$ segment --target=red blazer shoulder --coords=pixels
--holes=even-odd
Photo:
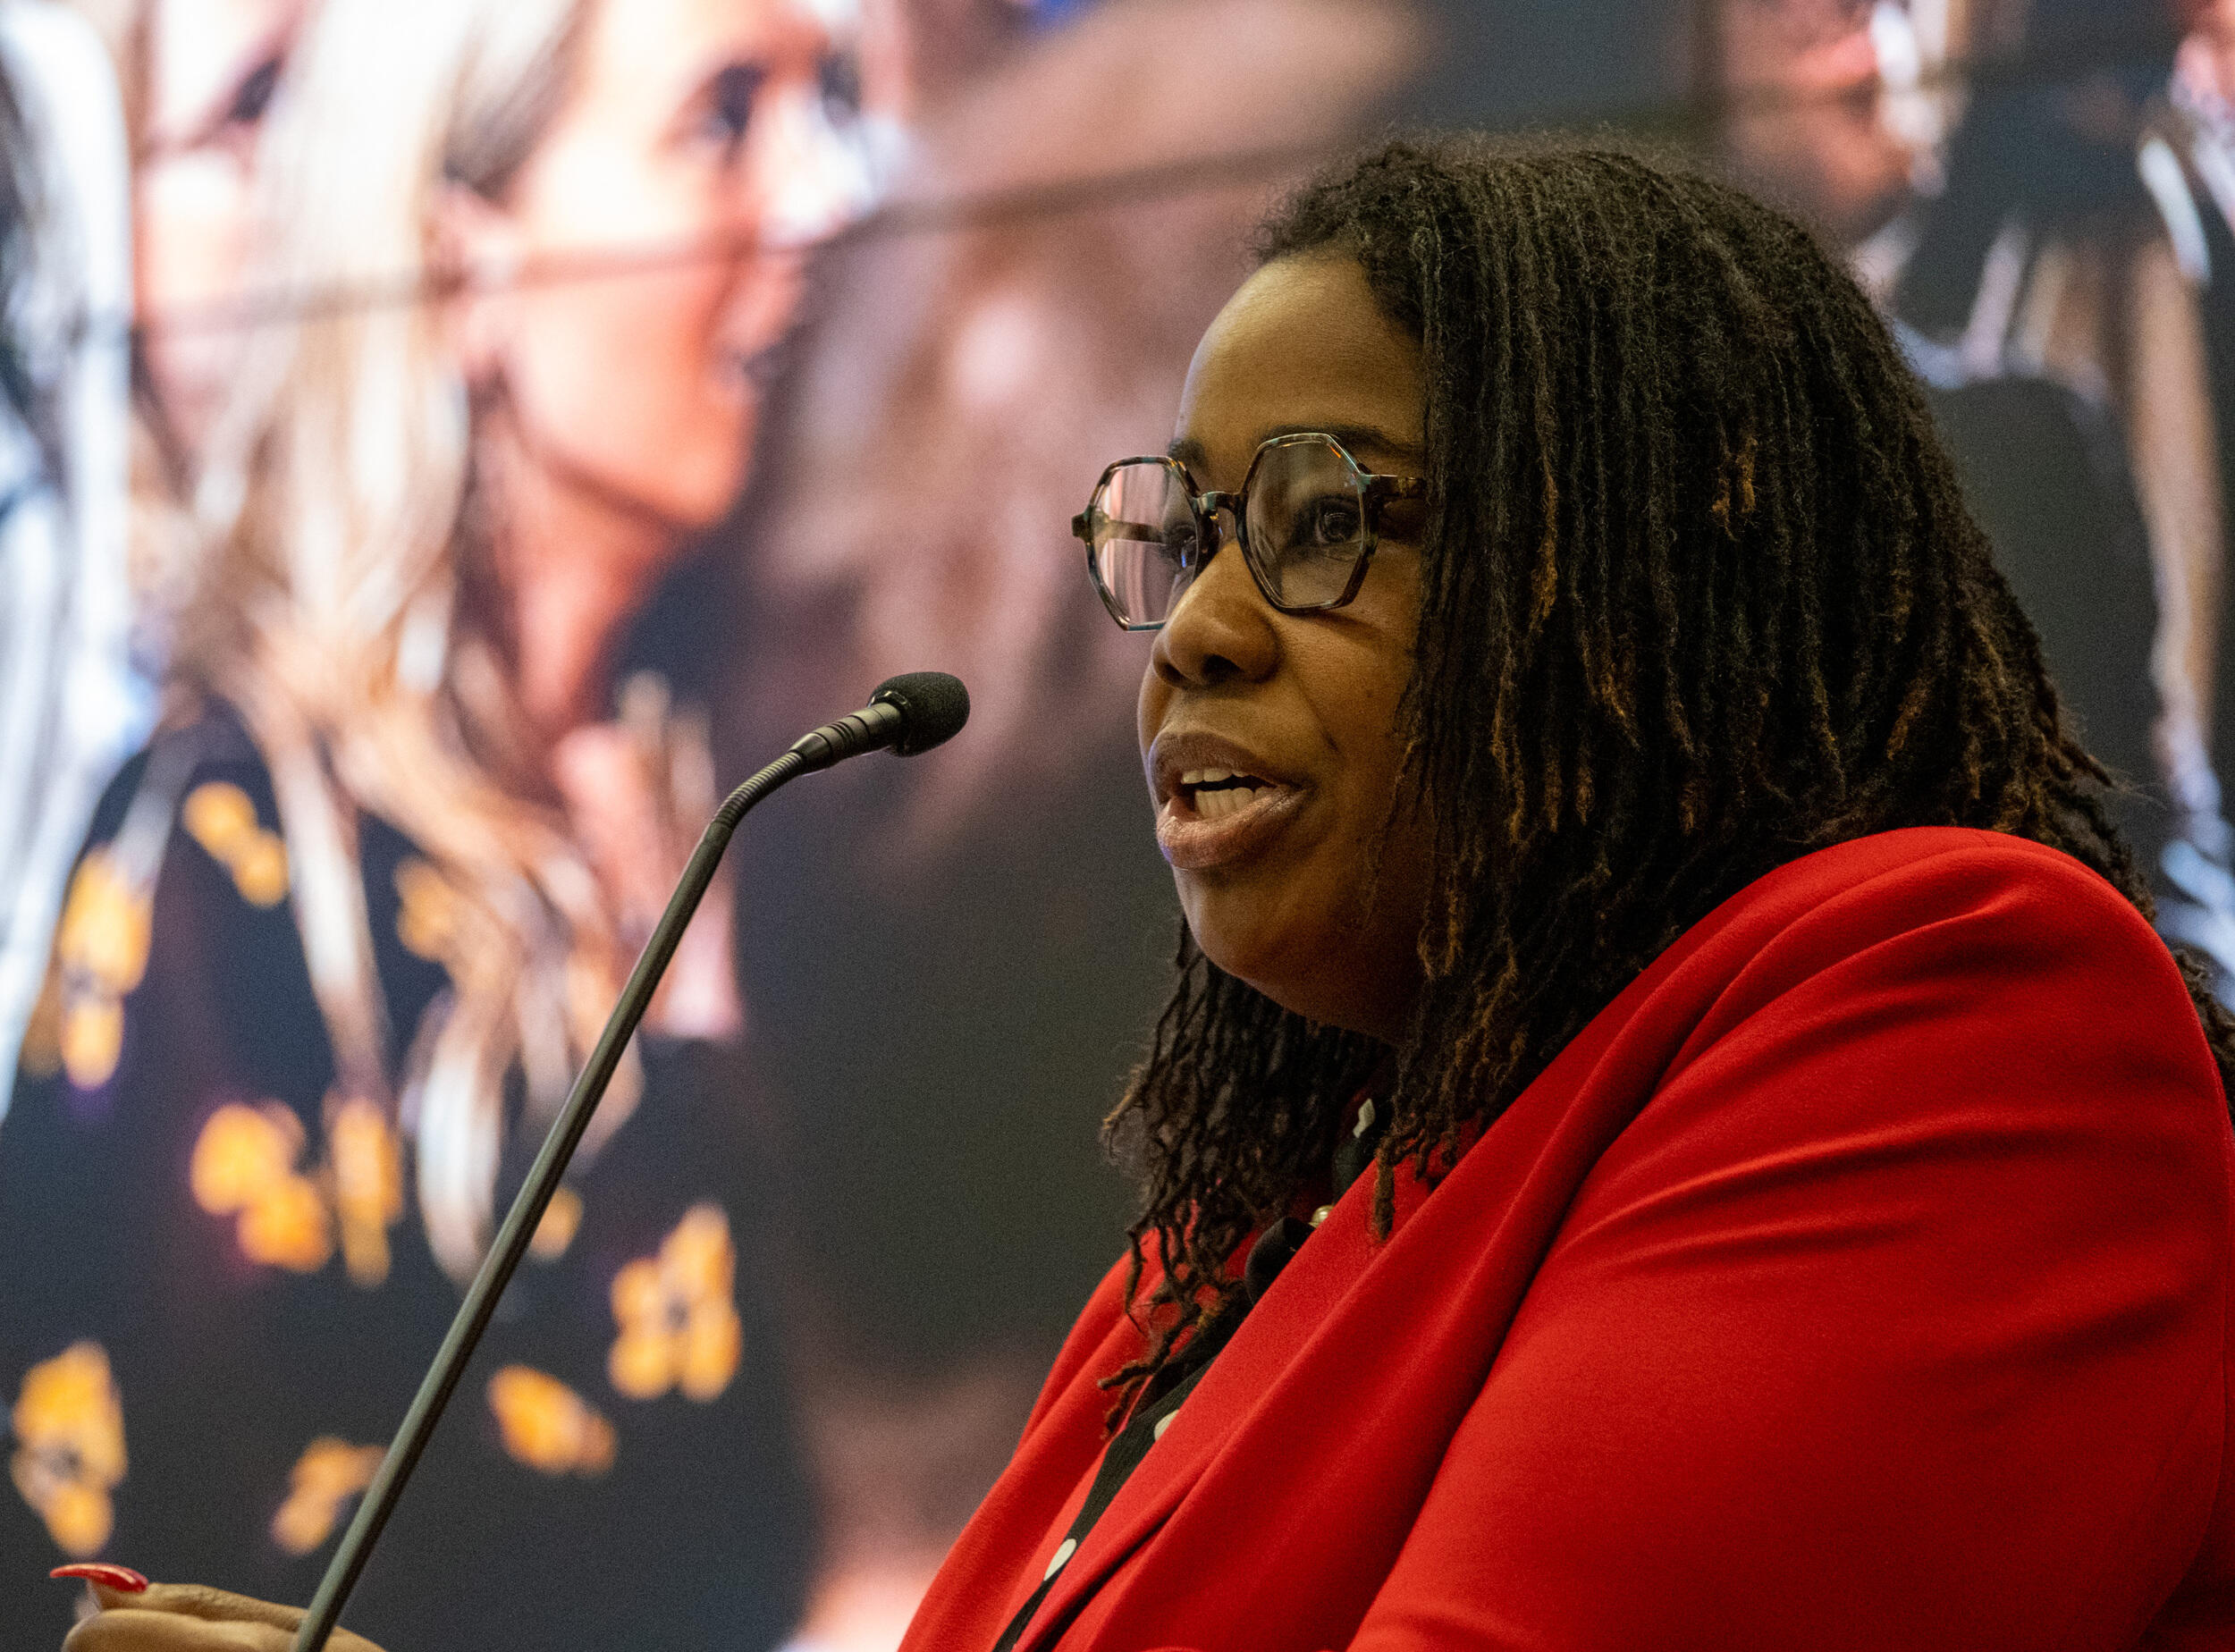
[[[2231,1131],[2216,1074],[2172,957],[2132,907],[2086,868],[2049,848],[1995,834],[1933,828],[1843,843],[1764,877],[1697,924],[1589,1024],[1433,1190],[1401,1182],[1396,1229],[1374,1244],[1354,1188],[1267,1294],[1056,1581],[1019,1649],[1458,1649],[2235,1647],[2235,1518],[2220,1504],[2228,1395]],[[1038,1586],[1102,1447],[1103,1378],[1139,1348],[1115,1270],[1091,1300],[1005,1472],[929,1593],[907,1646],[976,1652]]]

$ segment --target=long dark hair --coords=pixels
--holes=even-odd
[[[2049,844],[2086,863],[2149,916],[2150,895],[2104,809],[2107,775],[2066,728],[2033,630],[1994,565],[1914,381],[1865,295],[1807,230],[1729,186],[1614,150],[1516,148],[1449,139],[1390,145],[1318,178],[1286,204],[1261,232],[1261,259],[1330,251],[1356,258],[1381,307],[1423,343],[1430,497],[1414,676],[1400,712],[1411,791],[1433,822],[1434,876],[1420,948],[1427,982],[1398,1049],[1306,1022],[1211,965],[1183,932],[1176,988],[1108,1133],[1142,1175],[1145,1208],[1132,1231],[1135,1290],[1150,1252],[1168,1271],[1149,1302],[1149,1353],[1113,1381],[1137,1382],[1162,1364],[1180,1335],[1234,1309],[1233,1252],[1325,1167],[1339,1116],[1376,1063],[1388,1061],[1373,1223],[1386,1232],[1396,1164],[1432,1176],[1457,1152],[1465,1126],[1494,1119],[1598,1009],[1716,904],[1779,864],[1834,842],[1903,826],[1984,827]],[[2225,1082],[2235,1058],[2235,1025],[2188,962],[2183,969]]]

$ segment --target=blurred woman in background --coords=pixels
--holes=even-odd
[[[24,99],[6,136],[10,302],[21,301],[21,365],[6,482],[5,704],[0,742],[0,1070],[13,1072],[26,1035],[39,1064],[52,1066],[55,1002],[40,992],[65,881],[100,792],[148,730],[165,635],[193,565],[194,539],[184,506],[212,409],[237,363],[243,329],[215,312],[242,281],[258,131],[302,13],[301,0],[8,0],[1,27]]]
[[[2209,952],[2226,982],[2235,970],[2235,896],[2220,796],[2230,719],[2214,712],[2223,599],[2224,463],[2215,433],[2207,326],[2195,284],[2199,215],[2177,194],[2179,168],[2159,129],[2178,7],[2161,0],[1716,0],[1704,9],[1700,61],[1720,97],[1719,147],[1748,179],[1826,228],[1885,314],[1919,375],[2004,568],[2040,630],[2059,687],[2096,753],[2130,788],[2113,800],[2123,830],[2155,881],[2163,932]]]
[[[179,1567],[306,1589],[455,1306],[504,1198],[563,1093],[713,796],[700,722],[649,675],[617,683],[626,630],[691,535],[721,517],[742,485],[763,368],[798,300],[802,244],[864,205],[872,173],[861,71],[830,9],[780,0],[329,0],[308,22],[272,113],[256,286],[310,296],[295,319],[257,333],[206,441],[196,511],[207,537],[180,622],[164,725],[110,790],[74,879],[54,961],[52,1076],[27,1069],[0,1148],[0,1245],[28,1282],[0,1330],[0,1369],[17,1385],[14,1524],[23,1540],[76,1555],[126,1541]],[[683,1643],[770,1644],[795,1615],[811,1527],[754,1253],[759,1203],[732,1052],[742,1022],[719,900],[709,903],[497,1329],[477,1424],[454,1426],[362,1597],[364,1619],[399,1635],[600,1645],[648,1631]],[[567,1564],[590,1532],[641,1550],[630,1586]],[[492,1592],[460,1560],[502,1554],[512,1587]],[[50,1597],[0,1605],[26,1629],[59,1610]]]
[[[119,64],[132,134],[135,279],[143,357],[140,406],[154,429],[171,474],[181,483],[190,476],[232,381],[247,334],[235,306],[251,258],[262,130],[307,15],[307,0],[78,0],[107,37]]]
[[[114,79],[94,33],[72,13],[56,5],[0,0],[0,1067],[11,1068],[42,979],[65,879],[102,787],[146,730],[147,690],[129,662],[130,599],[126,573],[125,462],[130,277],[124,135]]]

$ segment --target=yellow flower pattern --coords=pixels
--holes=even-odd
[[[11,1463],[12,1478],[21,1496],[43,1520],[53,1540],[66,1554],[80,1559],[97,1554],[114,1530],[113,1489],[124,1479],[127,1462],[121,1399],[104,1349],[96,1342],[81,1341],[27,1371],[11,1418],[16,1446]]]
[[[403,860],[395,870],[394,881],[400,901],[396,922],[399,939],[409,952],[431,961],[442,962],[453,952],[460,925],[460,898],[448,881],[426,860],[415,856]]]
[[[124,1024],[122,999],[139,986],[148,964],[153,901],[150,890],[129,878],[106,847],[89,850],[73,874],[57,930],[54,957],[56,997],[55,1054],[73,1085],[87,1090],[105,1083],[114,1075],[122,1053]]]
[[[267,908],[277,905],[288,892],[288,863],[283,843],[276,834],[260,826],[253,801],[242,788],[227,781],[208,781],[192,789],[181,808],[181,820],[190,835],[214,858],[229,869],[240,895],[253,905]]]
[[[555,1191],[530,1243],[530,1255],[539,1262],[552,1262],[563,1256],[578,1231],[584,1212],[584,1202],[580,1194],[571,1187],[562,1185]]]
[[[384,1109],[366,1100],[330,1098],[325,1110],[329,1162],[310,1171],[299,1167],[306,1145],[303,1128],[293,1111],[276,1102],[221,1105],[203,1125],[190,1160],[189,1184],[196,1202],[211,1215],[234,1217],[240,1251],[253,1261],[307,1274],[323,1268],[333,1252],[337,1230],[346,1268],[354,1283],[368,1288],[384,1283],[392,1260],[387,1233],[404,1211],[401,1144]]]
[[[25,1039],[24,1062],[35,1075],[61,1067],[78,1089],[95,1089],[114,1076],[125,1036],[123,999],[139,985],[148,965],[152,926],[152,872],[134,875],[110,844],[89,849],[73,872],[56,932],[50,977]],[[249,794],[229,781],[207,781],[193,788],[181,806],[180,820],[189,835],[228,870],[241,898],[259,907],[274,907],[287,894],[289,872],[285,847],[278,835],[260,824]]]
[[[347,1271],[357,1285],[370,1288],[384,1282],[392,1262],[387,1229],[401,1218],[403,1209],[403,1184],[401,1143],[384,1109],[372,1101],[355,1097],[330,1106],[327,1121],[331,1188]]]
[[[516,1363],[501,1368],[490,1379],[486,1395],[507,1453],[517,1461],[548,1475],[599,1476],[611,1468],[617,1449],[612,1425],[592,1405],[557,1377]]]
[[[734,1301],[735,1254],[729,1221],[720,1204],[706,1201],[690,1208],[654,1256],[628,1262],[615,1277],[610,1295],[619,1334],[609,1353],[608,1376],[616,1391],[631,1399],[651,1400],[677,1388],[691,1400],[708,1403],[724,1391],[738,1370],[742,1346],[742,1328]]]
[[[295,1167],[303,1148],[303,1128],[291,1109],[269,1101],[257,1108],[232,1102],[216,1108],[199,1133],[189,1163],[190,1188],[198,1206],[214,1216],[234,1216],[240,1249],[253,1261],[307,1274],[323,1267],[332,1252],[333,1238],[325,1206],[316,1184]]]
[[[291,1490],[272,1521],[270,1530],[274,1541],[289,1555],[306,1555],[322,1546],[333,1533],[347,1504],[368,1486],[385,1453],[379,1446],[355,1446],[333,1437],[319,1437],[311,1442],[291,1471]]]

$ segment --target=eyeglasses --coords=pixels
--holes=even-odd
[[[1424,480],[1365,472],[1333,435],[1312,433],[1275,436],[1258,447],[1238,493],[1196,493],[1188,472],[1177,460],[1161,457],[1123,459],[1104,470],[1085,510],[1073,519],[1072,532],[1085,544],[1090,573],[1104,604],[1121,628],[1138,631],[1160,629],[1193,581],[1227,540],[1239,540],[1247,568],[1268,603],[1284,613],[1301,613],[1340,607],[1354,598],[1373,552],[1382,509],[1391,501],[1424,496]]]

